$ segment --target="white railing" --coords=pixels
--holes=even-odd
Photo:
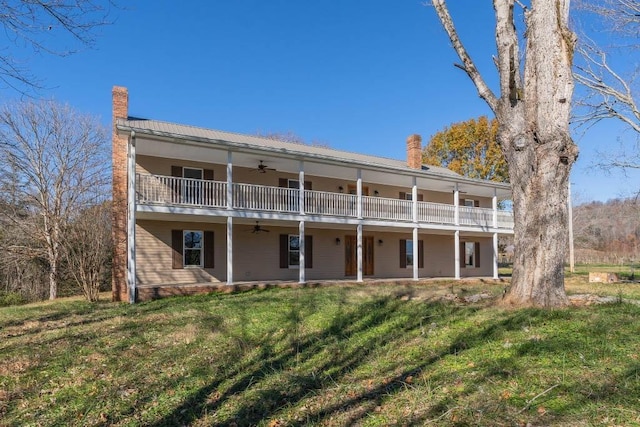
[[[233,207],[237,209],[259,210],[272,211],[295,213],[300,211],[299,204],[299,190],[295,189],[249,184],[233,183]]]
[[[379,197],[363,196],[362,214],[364,218],[371,218],[404,221],[413,221],[413,202],[411,201],[400,199],[392,199]]]
[[[351,194],[335,193],[319,191],[305,190],[305,199],[304,206],[306,214],[312,214],[338,216],[357,217],[357,196]]]
[[[422,222],[444,224],[455,224],[455,206],[430,202],[418,202],[418,221]]]
[[[513,212],[507,211],[499,211],[501,210],[497,211],[498,228],[509,229],[513,230],[514,226],[514,219]]]
[[[138,203],[161,204],[177,204],[218,207],[226,206],[226,183],[215,181],[155,175],[136,174],[136,190]]]
[[[470,225],[488,227],[493,227],[493,209],[482,208],[463,206],[459,206],[459,221],[460,225]]]
[[[223,208],[227,206],[227,182],[203,180],[146,174],[137,174],[136,185],[137,203],[144,204],[177,205]],[[295,189],[240,183],[233,183],[232,188],[232,208],[259,211],[271,211],[287,213],[300,213],[300,191]],[[305,190],[303,210],[305,214],[358,218],[358,199],[357,195]],[[362,196],[362,218],[411,222],[413,218],[413,202],[408,200]],[[455,209],[454,205],[419,201],[417,205],[417,222],[436,224],[455,225]],[[494,213],[493,209],[459,206],[459,224],[465,226],[493,227]],[[513,213],[508,211],[497,211],[497,228],[512,230],[514,225]]]

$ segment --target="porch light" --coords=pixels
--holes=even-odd
[[[340,193],[343,193],[344,189],[342,186],[339,186],[338,189]]]
[[[374,190],[374,196],[377,196],[375,197],[379,196],[379,191],[378,190]]]
[[[381,239],[378,240],[378,245],[381,246],[383,245],[383,240]]]
[[[338,236],[335,240],[336,245],[340,245],[341,241],[341,240]]]

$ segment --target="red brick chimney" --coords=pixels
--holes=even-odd
[[[407,139],[407,165],[411,168],[418,169],[422,169],[422,153],[421,136],[417,134],[412,134]]]
[[[128,115],[128,91],[126,87],[114,86],[112,92],[112,113],[113,119],[112,140],[112,221],[113,256],[112,269],[112,301],[127,301],[127,285],[126,280],[127,258],[127,161],[128,137],[117,135],[116,123],[118,119],[126,119]]]

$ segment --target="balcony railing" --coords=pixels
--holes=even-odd
[[[234,209],[291,213],[300,213],[354,218],[358,218],[358,199],[357,195],[309,190],[304,190],[303,205],[301,210],[299,189],[295,189],[240,183],[232,183],[232,205]],[[227,208],[227,183],[223,182],[144,174],[137,174],[136,187],[137,203],[151,205],[168,205]],[[413,201],[380,197],[362,196],[361,218],[408,222],[413,222]],[[453,205],[418,201],[417,206],[417,222],[450,225],[455,225],[455,209]],[[494,213],[493,209],[459,206],[459,225],[493,227],[494,221]],[[503,229],[513,229],[513,213],[505,211],[497,211],[497,227]]]

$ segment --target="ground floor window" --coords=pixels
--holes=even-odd
[[[185,230],[183,233],[183,257],[184,255],[183,264],[185,267],[190,266],[196,266],[200,267],[202,266],[203,232],[201,231],[197,231]]]
[[[462,265],[462,267],[480,267],[480,262],[479,258],[480,256],[480,246],[479,242],[463,242],[462,247],[462,251],[464,258]]]
[[[211,231],[195,230],[172,230],[171,238],[172,250],[173,254],[172,259],[172,268],[179,269],[187,267],[195,267],[214,268],[214,233]]]
[[[413,240],[407,239],[400,239],[400,268],[406,268],[413,267],[414,263],[413,254]],[[418,267],[423,268],[424,266],[423,241],[418,239]]]
[[[280,268],[299,268],[300,264],[301,245],[300,244],[300,236],[296,234],[282,234],[280,237]],[[312,242],[314,237],[305,234],[304,239],[305,268],[312,268],[313,264]]]

